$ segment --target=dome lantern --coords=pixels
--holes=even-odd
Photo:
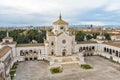
[[[68,25],[68,23],[66,21],[62,20],[61,12],[59,18],[57,21],[53,22],[53,25]]]

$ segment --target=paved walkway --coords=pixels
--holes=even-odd
[[[86,57],[85,60],[86,62],[94,67],[94,69],[89,70],[85,70],[81,69],[81,67],[80,66],[76,64],[72,64],[62,65],[63,67],[63,72],[58,74],[51,74],[48,68],[49,66],[48,64],[42,61],[35,61],[21,62],[18,66],[16,74],[17,74],[15,78],[17,80],[119,80],[120,78],[120,65],[113,63],[109,62],[109,61],[97,56],[94,56],[90,57]]]
[[[21,62],[18,66],[16,73],[16,75],[15,80],[49,80],[51,72],[50,74],[50,72],[48,68],[48,64],[42,61],[27,61],[25,62]]]

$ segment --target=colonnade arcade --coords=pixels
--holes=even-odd
[[[41,50],[20,50],[20,56],[24,56],[24,59],[27,60],[37,60],[38,59],[38,55],[42,54],[41,53]]]
[[[116,50],[110,48],[104,47],[104,52],[117,57],[120,57],[120,51]]]
[[[94,55],[95,47],[96,46],[82,46],[80,47],[79,48],[79,52],[85,51],[83,53],[84,56],[90,56]]]

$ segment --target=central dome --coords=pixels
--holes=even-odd
[[[60,14],[59,18],[60,19],[54,22],[53,21],[53,25],[68,25],[68,23],[66,21],[62,20],[62,16]]]

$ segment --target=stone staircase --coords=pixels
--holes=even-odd
[[[59,65],[58,64],[64,65],[62,64],[75,64],[73,63],[78,64],[79,64],[80,61],[76,58],[78,57],[68,56],[70,57],[60,57],[59,59],[59,57],[55,59],[54,60],[55,64]]]

